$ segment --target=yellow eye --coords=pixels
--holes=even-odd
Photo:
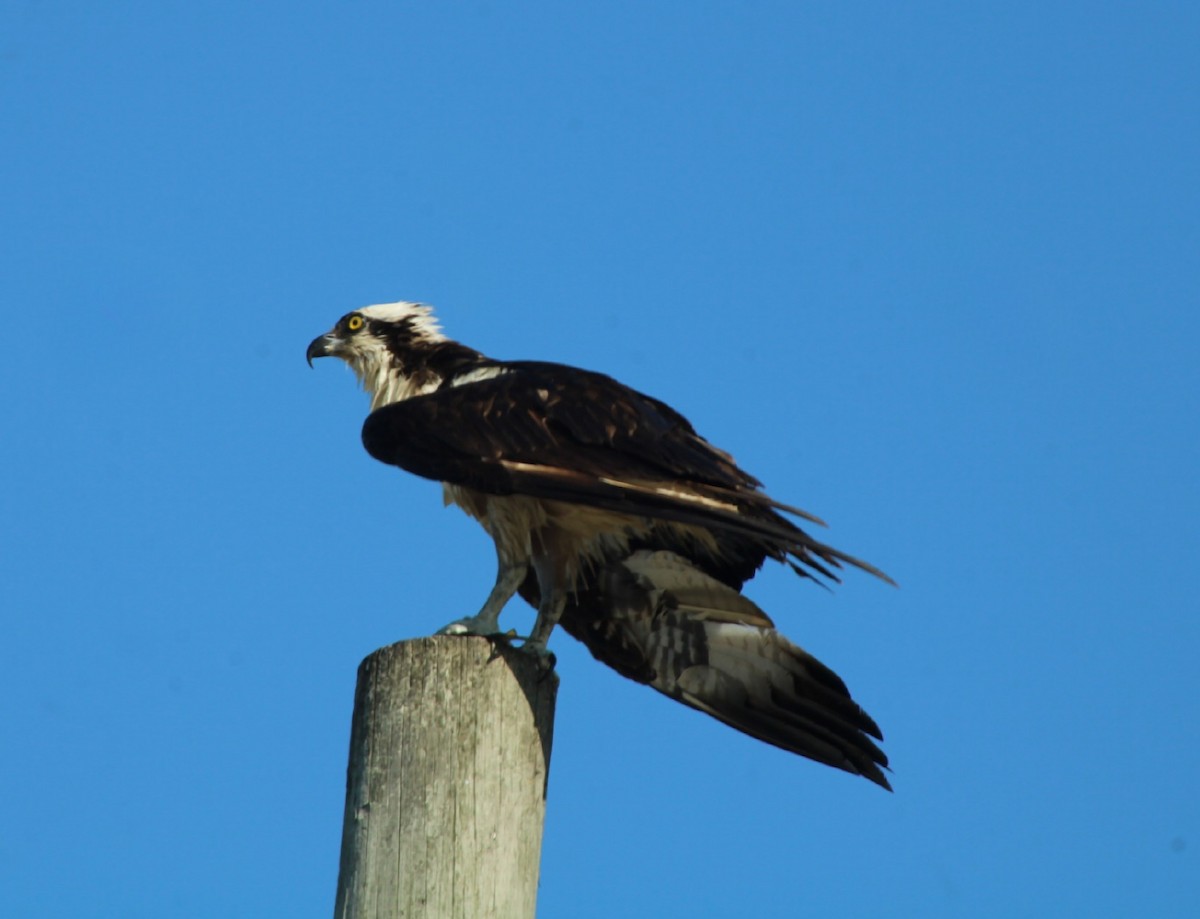
[[[347,321],[347,327],[349,331],[356,332],[362,328],[364,324],[364,318],[358,315],[352,315]]]

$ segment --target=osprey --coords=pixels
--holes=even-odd
[[[549,662],[546,641],[558,623],[599,660],[628,677],[768,743],[867,778],[889,790],[879,727],[853,700],[839,676],[779,633],[768,616],[740,591],[768,557],[789,566],[804,578],[838,580],[834,572],[846,563],[892,582],[875,567],[814,539],[783,514],[822,523],[812,515],[769,498],[729,454],[709,444],[679,412],[602,374],[553,363],[494,360],[444,336],[429,306],[401,301],[352,311],[307,347],[307,359],[334,355],[349,364],[372,399],[361,437],[371,457],[443,484],[444,499],[477,520],[494,540],[498,561],[496,582],[478,613],[445,626],[442,633],[498,635],[501,609],[517,592],[538,611],[525,648]]]

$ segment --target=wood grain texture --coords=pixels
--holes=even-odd
[[[347,780],[347,792],[335,919],[534,917],[557,678],[540,672],[530,656],[483,638],[440,636],[403,642],[376,651],[363,661],[358,672]]]

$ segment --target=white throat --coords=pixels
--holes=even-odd
[[[386,354],[365,353],[353,356],[347,362],[358,378],[363,389],[370,395],[372,412],[382,406],[433,391],[440,384],[438,379],[416,380],[391,362]]]

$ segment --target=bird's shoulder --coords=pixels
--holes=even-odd
[[[438,392],[464,400],[486,400],[494,406],[519,404],[523,412],[535,411],[560,420],[568,417],[605,419],[605,424],[664,433],[672,430],[694,436],[694,428],[687,418],[671,406],[604,373],[555,362],[530,360],[501,361],[481,359],[470,366],[463,366],[446,378]],[[496,398],[504,396],[513,402],[496,403]]]

